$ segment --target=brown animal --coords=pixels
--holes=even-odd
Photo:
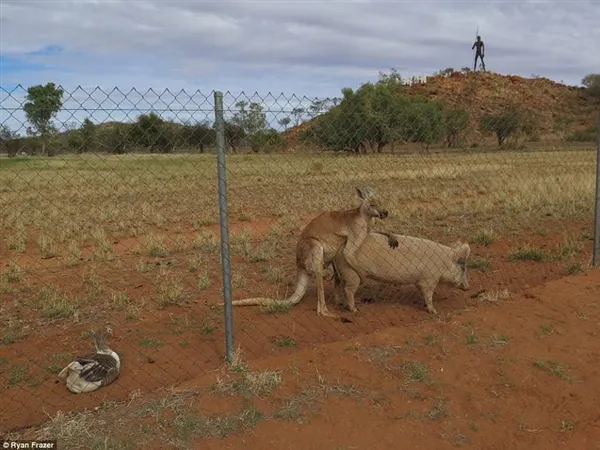
[[[354,255],[356,260],[355,267],[362,271],[366,278],[376,281],[393,284],[416,284],[420,290],[429,313],[438,314],[432,303],[433,294],[439,282],[447,282],[466,291],[469,287],[467,268],[467,261],[470,254],[469,244],[459,242],[450,247],[425,239],[394,234],[398,242],[398,247],[392,252],[385,243],[390,239],[390,234],[382,235],[376,232],[371,232]],[[361,283],[361,276],[348,263],[340,253],[333,259],[335,285],[334,296],[336,303],[341,304],[352,312],[359,312],[355,306],[355,293]],[[345,295],[341,299],[342,291]]]
[[[370,231],[374,218],[385,219],[388,215],[388,211],[381,206],[380,202],[374,192],[369,186],[362,189],[356,188],[361,204],[356,208],[343,211],[327,211],[320,214],[311,221],[304,229],[299,238],[296,249],[296,262],[297,274],[295,292],[288,298],[283,300],[264,298],[254,298],[232,301],[233,306],[259,305],[264,306],[280,304],[293,305],[299,303],[305,294],[311,277],[315,276],[316,280],[318,301],[317,310],[318,315],[339,319],[339,316],[328,311],[325,300],[323,281],[323,268],[330,265],[335,255],[339,253],[343,254],[348,264],[352,267],[356,267],[354,253],[360,246]],[[393,249],[397,244],[396,238],[390,234],[388,245]],[[360,269],[354,271],[360,276]],[[388,235],[382,232],[381,236]]]

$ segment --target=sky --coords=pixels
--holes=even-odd
[[[130,119],[153,108],[165,116],[194,121],[212,119],[213,90],[223,90],[225,110],[233,110],[238,99],[265,100],[265,108],[273,113],[270,117],[288,115],[292,108],[307,104],[303,98],[340,97],[342,87],[357,88],[366,81],[377,81],[379,73],[395,68],[403,77],[423,76],[448,67],[458,69],[473,65],[472,45],[478,29],[485,44],[487,70],[530,77],[534,74],[577,86],[585,74],[600,71],[600,1],[382,1],[286,0],[202,1],[86,0],[64,1],[42,0],[0,0],[0,81],[0,121],[24,132],[24,115],[18,110],[28,86],[53,82],[65,88],[65,110],[61,112],[57,122],[82,121],[87,114],[95,121]]]

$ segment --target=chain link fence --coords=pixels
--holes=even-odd
[[[46,420],[49,415],[93,407],[102,402],[122,400],[193,378],[221,365],[225,356],[231,359],[239,348],[249,360],[357,336],[390,326],[413,326],[436,317],[441,321],[466,309],[501,302],[531,286],[585,270],[592,262],[593,245],[598,243],[598,215],[594,242],[594,216],[597,188],[598,134],[593,121],[557,127],[555,117],[510,106],[494,111],[472,113],[407,95],[389,80],[353,91],[345,90],[342,98],[316,99],[291,95],[83,89],[67,92],[53,84],[41,91],[22,88],[2,89],[2,139],[0,152],[1,308],[0,377],[3,385],[2,430],[8,431]],[[398,248],[390,248],[386,240],[371,234],[359,250],[367,276],[361,285],[352,271],[337,270],[343,283],[339,302],[348,291],[355,294],[356,314],[334,301],[332,265],[324,267],[326,308],[346,321],[317,316],[317,294],[313,276],[302,301],[295,305],[235,307],[230,302],[251,297],[288,298],[295,289],[297,244],[303,229],[319,212],[357,209],[367,186],[376,194],[378,203],[367,197],[364,210],[388,211],[387,217],[374,219],[373,231],[400,235]],[[89,330],[107,325],[116,332],[109,345],[122,357],[121,375],[112,386],[75,397],[55,377],[74,357],[94,350]],[[412,244],[401,236],[427,239],[445,246],[440,248]],[[438,278],[461,280],[467,270],[468,284],[462,291]],[[432,290],[436,315],[428,313],[422,294]],[[406,283],[385,282],[404,274]],[[467,253],[457,242],[469,244]]]

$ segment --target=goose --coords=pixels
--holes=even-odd
[[[114,335],[112,329],[107,326],[105,330],[96,331],[92,329],[92,336],[97,352],[88,354],[84,356],[78,357],[68,365],[59,373],[58,378],[62,380],[66,379],[66,385],[69,390],[74,393],[85,393],[94,391],[113,382],[119,376],[120,368],[120,358],[118,354],[107,346],[107,341],[108,335]]]

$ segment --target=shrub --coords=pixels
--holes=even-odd
[[[458,146],[461,140],[463,134],[467,129],[469,125],[469,116],[468,112],[462,109],[450,109],[445,111],[444,116],[444,124],[446,144],[448,148],[454,148]]]
[[[487,114],[481,118],[481,128],[486,132],[495,134],[497,138],[499,146],[502,146],[506,139],[519,131],[522,121],[520,114],[515,108],[509,108],[502,112],[494,114]]]
[[[264,151],[277,150],[285,148],[287,144],[286,140],[274,129],[267,129],[269,130],[259,131],[255,133],[248,138],[248,142],[253,152],[257,153],[262,150]]]

